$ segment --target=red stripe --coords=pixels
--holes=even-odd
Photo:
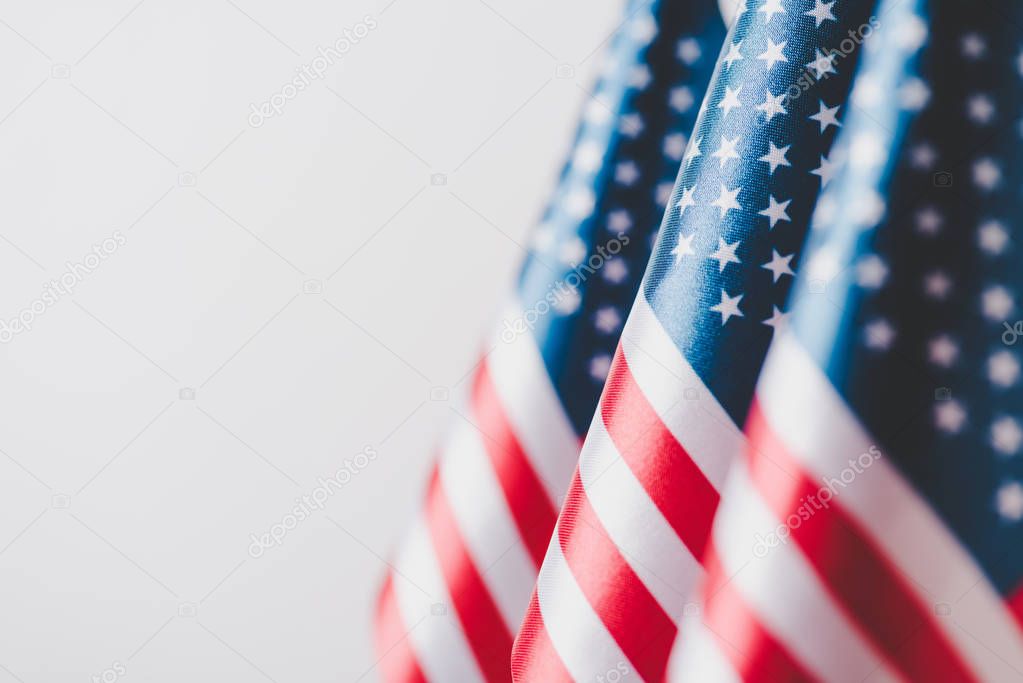
[[[508,421],[485,360],[476,375],[472,397],[472,408],[478,427],[483,433],[483,442],[521,537],[533,560],[537,569],[541,566],[557,519],[557,511],[548,496],[542,482],[534,470]]]
[[[399,612],[394,592],[392,575],[389,571],[381,591],[377,607],[376,632],[376,648],[379,659],[378,663],[381,679],[386,683],[427,683],[417,661],[408,638],[408,633]]]
[[[1016,620],[1019,626],[1023,629],[1023,583],[1017,589],[1014,595],[1010,596],[1007,602],[1007,605],[1011,613]]]
[[[512,680],[518,683],[572,683],[572,677],[565,667],[548,634],[539,607],[537,595],[534,590],[521,628],[513,646],[511,665]]]
[[[915,681],[975,680],[973,675],[932,619],[930,609],[919,601],[907,580],[855,520],[841,509],[841,484],[835,487],[834,498],[825,504],[819,499],[826,485],[812,482],[769,425],[755,402],[751,409],[747,431],[752,447],[750,451],[750,476],[756,487],[781,521],[791,520],[791,535],[829,590],[878,649],[908,678]],[[870,470],[865,468],[860,475],[864,481],[852,481],[848,486],[869,486]]]
[[[775,637],[762,626],[758,616],[746,603],[726,574],[722,572],[712,545],[707,551],[708,586],[715,585],[713,592],[709,592],[705,607],[705,626],[715,638],[723,655],[728,659],[739,678],[747,683],[811,683],[818,680],[808,672],[795,660]]]
[[[458,530],[457,523],[443,490],[439,477],[439,470],[435,467],[429,484],[426,517],[435,553],[464,634],[487,681],[510,681],[509,665],[512,637],[478,570],[468,552]]]
[[[601,414],[607,430],[619,453],[662,514],[695,558],[702,559],[720,494],[668,429],[633,377],[620,346],[613,363],[601,402]]]
[[[658,681],[663,677],[676,628],[674,621],[663,610],[611,541],[586,496],[577,472],[571,482],[558,526],[558,539],[570,570],[587,600],[643,680]]]

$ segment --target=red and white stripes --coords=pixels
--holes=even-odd
[[[502,341],[481,361],[475,374],[466,419],[456,423],[431,476],[424,511],[403,546],[386,581],[378,606],[377,641],[384,681],[508,681],[512,641],[528,605],[535,578],[556,521],[558,495],[568,485],[580,446],[550,381],[532,336],[526,333],[509,342]]]
[[[702,573],[701,564],[721,485],[733,456],[742,450],[744,437],[670,339],[641,294],[632,311],[586,441],[538,581],[535,597],[516,643],[511,663],[515,681],[597,680],[613,678],[612,670],[634,672],[642,680],[661,681],[680,615],[695,582]]]
[[[686,620],[672,661],[671,681],[730,681],[792,680],[851,681],[1010,681],[1023,670],[1023,632],[1007,606],[943,523],[889,463],[811,358],[793,337],[784,334],[775,341],[763,373],[747,426],[750,449],[731,471],[711,540],[702,619]]]

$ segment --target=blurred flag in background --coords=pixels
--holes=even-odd
[[[378,669],[386,681],[509,681],[512,640],[521,623],[587,428],[609,368],[617,340],[637,290],[724,35],[724,26],[715,0],[680,3],[629,2],[623,22],[609,45],[601,80],[589,96],[573,149],[545,215],[537,229],[520,280],[476,369],[468,402],[440,449],[421,513],[394,561],[382,591],[377,618]]]

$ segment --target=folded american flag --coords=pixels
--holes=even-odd
[[[572,154],[534,240],[513,296],[474,374],[467,408],[456,418],[448,440],[442,445],[421,516],[396,557],[381,594],[377,616],[377,643],[382,677],[389,681],[509,681],[512,640],[521,623],[589,422],[608,371],[615,345],[642,275],[725,30],[714,0],[691,3],[631,2],[606,56],[602,79],[588,100]]]
[[[588,283],[562,310],[484,357],[470,409],[484,446],[447,448],[433,481],[424,518],[399,560],[381,599],[380,642],[386,680],[647,681],[1023,681],[1023,397],[1017,348],[1023,263],[1018,250],[1023,174],[1016,161],[1023,133],[1023,7],[987,0],[744,0],[726,37],[707,3],[631,3],[629,24],[660,27],[648,48],[651,32],[623,30],[614,50],[648,66],[651,81],[610,70],[602,86],[617,115],[615,133],[588,117],[541,236],[562,251],[569,234],[582,240],[584,256],[615,234],[615,195],[629,179],[667,201],[630,208],[632,250],[661,218],[658,239],[613,357],[584,324],[609,320],[611,344],[636,282],[611,291]],[[650,153],[693,120],[664,124],[649,94],[678,108],[687,98],[664,72],[691,79],[690,96],[715,42],[721,53],[670,194],[662,189],[665,157]],[[537,302],[552,280],[540,267],[547,251],[533,255],[520,282],[519,296]],[[590,128],[604,131],[602,160],[589,177],[577,175]],[[446,618],[425,617],[433,601],[453,607]],[[526,576],[543,560],[531,599]],[[602,392],[580,380],[587,374],[606,381]],[[645,142],[648,152],[623,154],[627,144]],[[639,249],[627,273],[635,275],[646,256]],[[651,123],[661,126],[654,142],[641,133]],[[531,305],[518,300],[511,327]],[[579,177],[593,179],[589,194],[579,192]],[[579,436],[586,438],[572,474]]]
[[[769,342],[785,320],[784,305],[819,188],[831,179],[830,147],[838,131],[858,53],[835,54],[828,48],[870,29],[873,2],[848,0],[836,8],[832,3],[768,0],[742,12],[725,44],[686,155],[641,289],[627,324],[542,569],[533,602],[518,638],[512,664],[517,681],[599,680],[629,672],[648,682],[662,680],[677,624],[701,571],[704,551],[728,466],[744,444],[741,429]]]

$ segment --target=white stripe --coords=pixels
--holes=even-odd
[[[1003,601],[966,550],[896,469],[882,458],[858,475],[864,479],[844,487],[836,486],[835,502],[863,526],[884,552],[912,581],[907,582],[933,619],[984,680],[1004,680],[1007,673],[1023,671],[1023,636]],[[833,478],[849,467],[849,462],[878,444],[864,429],[806,351],[790,334],[779,336],[770,354],[757,392],[766,418],[810,475],[820,480]],[[934,604],[947,603],[953,610],[952,618],[936,618]]]
[[[680,617],[687,597],[691,594],[694,583],[702,573],[702,568],[658,509],[626,463],[621,458],[605,428],[599,410],[588,434],[579,465],[580,478],[590,503],[611,540],[629,565],[665,611],[674,620]]]
[[[621,338],[621,344],[632,375],[645,396],[670,431],[715,488],[720,489],[731,461],[744,450],[746,441],[742,431],[714,397],[665,331],[641,292],[637,298]]]
[[[461,421],[455,428],[445,448],[440,463],[441,487],[451,507],[459,532],[474,563],[511,632],[515,633],[520,625],[535,582],[536,570],[521,538],[480,436],[474,427]]]
[[[730,662],[721,650],[721,646],[699,619],[686,619],[680,628],[680,635],[672,652],[666,680],[672,683],[741,683],[737,673]]]
[[[556,506],[565,492],[573,474],[580,449],[580,441],[574,430],[552,383],[532,334],[526,331],[507,341],[498,333],[492,341],[493,348],[485,358],[505,414],[527,457],[544,485],[550,500]],[[516,321],[522,318],[522,307],[513,303],[502,316],[502,321]]]
[[[719,509],[713,533],[714,543],[725,574],[764,627],[797,659],[822,680],[840,682],[858,683],[868,678],[873,683],[901,680],[886,664],[835,603],[799,549],[791,542],[769,548],[759,540],[777,538],[776,530],[781,525],[750,480],[744,460],[738,460],[732,468],[725,499]]]
[[[563,555],[558,540],[558,531],[555,530],[552,542],[548,550],[537,584],[537,594],[538,604],[548,637],[568,671],[576,681],[596,680],[596,676],[606,676],[608,672],[622,665],[632,666],[590,605],[571,572]]]
[[[423,521],[419,519],[409,535],[395,564],[394,587],[397,606],[402,622],[410,629],[408,637],[418,663],[426,678],[431,681],[456,681],[468,683],[482,682],[483,678],[460,625],[433,550],[428,531]],[[445,606],[446,614],[440,615],[431,614],[430,606],[437,604]]]

